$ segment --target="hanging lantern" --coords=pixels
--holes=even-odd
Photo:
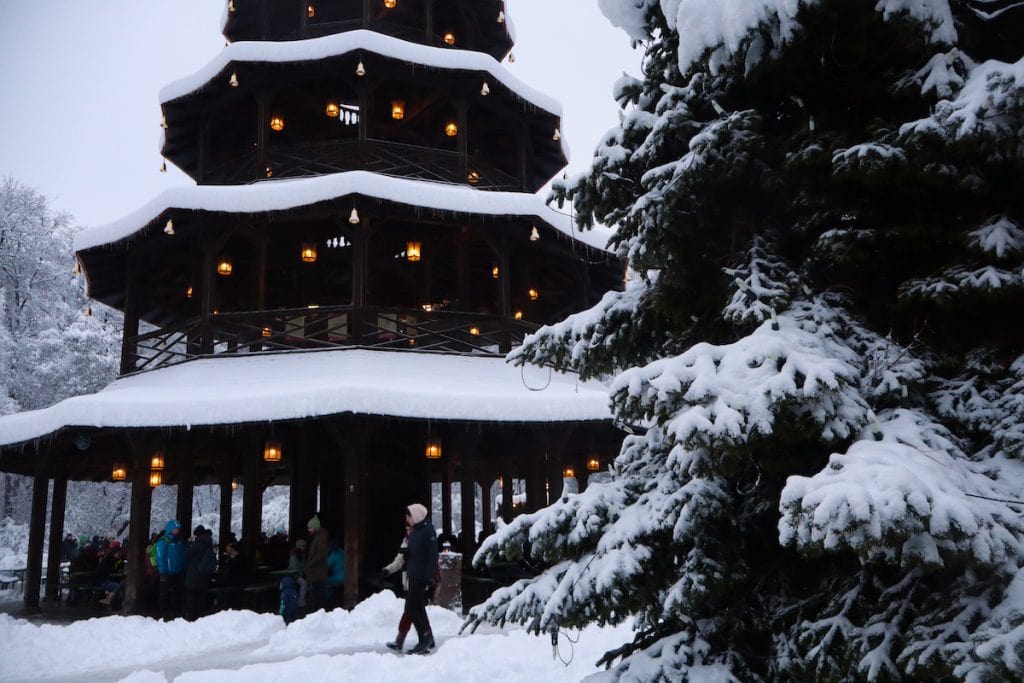
[[[574,478],[575,474],[574,469],[570,466],[566,466],[563,470],[562,474],[564,478]]]
[[[518,320],[522,320],[523,316],[523,312],[521,310],[517,310],[514,314],[514,319]]]
[[[280,131],[284,129],[284,119],[279,115],[273,115],[270,119],[269,125],[272,130],[276,131]]]
[[[261,331],[261,336],[265,338],[272,336],[272,331],[270,327],[263,327]]]
[[[239,83],[236,72],[233,72],[230,77],[229,82],[230,87],[238,87]]]
[[[553,141],[558,141],[561,139],[560,132],[559,128],[556,127],[552,136]]]
[[[469,331],[470,335],[476,336],[480,335],[480,328],[476,326],[471,326],[468,331]]]
[[[587,460],[586,466],[588,471],[593,472],[599,471],[601,466],[600,459],[592,457]]]
[[[488,83],[484,81],[481,88],[480,93],[482,96],[486,96],[490,93],[490,89]]]
[[[167,169],[166,160],[162,160],[162,162],[159,171],[162,173],[166,173]]]
[[[236,10],[233,0],[229,0],[227,7],[228,11],[234,13]]]
[[[532,241],[538,241],[540,238],[539,232],[536,226],[532,226],[529,238],[531,242]]]
[[[272,177],[273,173],[272,168],[269,164],[265,169],[265,177],[268,178]]]
[[[503,10],[499,10],[499,12],[497,18],[497,23],[505,23],[505,14]]]
[[[217,264],[217,273],[222,276],[230,276],[233,270],[232,261],[227,257],[222,257]]]
[[[388,9],[392,9],[395,8],[397,4],[397,0],[383,0],[384,7]]]
[[[149,486],[154,488],[162,484],[162,472],[158,471],[152,471],[149,476]]]
[[[392,118],[396,120],[400,120],[404,118],[405,108],[405,102],[402,100],[393,100],[391,104],[391,114]]]
[[[500,275],[500,270],[499,266],[495,265],[492,267],[491,274],[493,279],[498,279]]]
[[[431,438],[426,441],[425,450],[425,457],[428,459],[441,459],[443,452],[441,439]]]
[[[271,439],[265,442],[263,453],[263,459],[267,462],[277,462],[281,460],[282,454],[282,445],[280,441]]]
[[[315,9],[313,5],[309,4],[307,7],[307,12],[308,18],[314,18],[315,14]]]
[[[349,224],[357,224],[360,222],[360,218],[356,208],[354,206],[348,220]]]
[[[151,470],[158,471],[164,469],[165,463],[164,455],[162,451],[158,451],[151,457]]]
[[[303,262],[310,263],[317,261],[317,251],[316,244],[312,242],[306,242],[301,245],[300,257]]]
[[[160,126],[163,129],[167,129],[168,127],[165,116],[162,116]]]
[[[122,464],[115,464],[113,468],[111,477],[112,481],[125,481],[127,477],[127,472],[126,467]]]
[[[355,72],[356,76],[364,76],[366,72],[363,62],[360,60],[357,65]]]
[[[186,293],[186,297],[190,300],[193,296],[193,288],[191,285],[187,287]]]
[[[446,136],[451,137],[457,136],[458,132],[458,128],[457,124],[453,121],[449,121],[445,126],[445,132]]]
[[[327,102],[325,109],[325,113],[327,117],[333,118],[337,118],[340,113],[340,108],[338,104],[334,102]]]
[[[236,491],[238,489],[239,485],[237,479],[232,479],[231,484],[231,489],[232,491]]]
[[[174,227],[172,219],[168,219],[168,220],[164,227],[163,232],[168,235],[174,235],[175,233]]]
[[[539,294],[538,290],[534,288],[530,288],[528,291],[529,300],[534,301],[539,298]]]
[[[513,53],[510,52],[508,56],[508,59],[509,63],[513,63],[515,62],[515,58]]]
[[[421,242],[415,241],[408,241],[406,247],[406,257],[409,262],[417,262],[421,260]]]
[[[467,180],[470,184],[475,185],[479,182],[481,176],[477,171],[473,170],[467,174]]]
[[[452,32],[448,32],[443,35],[443,39],[446,44],[451,45],[455,45],[455,36]]]

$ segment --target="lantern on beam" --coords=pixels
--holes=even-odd
[[[493,266],[492,267],[491,274],[493,279],[498,279],[500,275],[500,270],[499,266],[495,265]]]
[[[444,42],[449,45],[455,45],[455,37],[454,33],[450,32],[446,32],[443,37]]]
[[[307,7],[307,14],[308,18],[314,18],[315,16],[315,9],[314,5],[310,4]]]
[[[275,114],[276,115],[271,116],[269,124],[271,129],[275,131],[281,131],[285,127],[285,123],[283,117]]]
[[[301,244],[300,255],[301,261],[307,263],[314,263],[317,259],[317,251],[316,244],[312,242],[306,242]]]
[[[445,132],[446,136],[451,137],[457,136],[458,132],[458,128],[457,123],[453,121],[448,121],[445,126]]]
[[[601,464],[599,458],[592,457],[587,460],[586,466],[588,471],[592,472],[596,472],[600,470]]]
[[[415,241],[408,241],[406,247],[406,257],[409,262],[417,262],[421,260],[421,242]]]
[[[402,100],[393,100],[391,103],[391,115],[393,119],[400,120],[404,118],[405,110],[405,102]]]
[[[539,294],[538,290],[534,288],[530,288],[528,291],[529,300],[534,301],[539,298]]]
[[[574,478],[575,474],[574,469],[570,466],[566,466],[563,470],[562,474],[565,479]]]
[[[265,462],[280,462],[282,455],[282,446],[281,442],[275,439],[269,439],[264,443],[263,458]]]
[[[397,0],[383,0],[384,7],[388,9],[392,9],[395,8],[397,4]]]
[[[476,326],[470,326],[469,331],[470,335],[476,336],[480,335],[480,328]]]
[[[514,319],[517,320],[522,320],[523,318],[523,313],[521,310],[517,310],[514,314]]]
[[[193,296],[193,288],[191,285],[187,287],[186,293],[186,297],[190,300]]]
[[[340,113],[340,108],[338,104],[334,102],[328,102],[325,107],[325,115],[331,118],[335,118],[339,117]]]
[[[425,450],[425,457],[428,459],[441,459],[443,452],[441,439],[431,438],[426,441]]]
[[[479,181],[481,176],[478,171],[472,170],[467,174],[467,181],[472,185],[476,185]]]
[[[152,457],[150,466],[152,470],[157,471],[163,470],[165,465],[165,460],[163,451],[157,451]]]
[[[149,485],[154,488],[162,484],[162,471],[151,471],[149,477]]]
[[[125,481],[127,477],[127,472],[126,467],[122,464],[115,464],[113,468],[111,477],[112,481]]]
[[[231,276],[233,269],[232,260],[228,257],[222,257],[217,264],[217,273],[222,276]]]

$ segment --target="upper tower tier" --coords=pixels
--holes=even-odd
[[[224,18],[223,33],[230,41],[249,41],[258,40],[281,41],[301,40],[358,29],[367,29],[413,42],[440,47],[452,46],[486,53],[500,61],[514,45],[509,24],[505,21],[504,4],[501,0],[231,0]]]

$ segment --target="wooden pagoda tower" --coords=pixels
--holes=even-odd
[[[429,503],[432,488],[444,491],[439,527],[469,558],[477,547],[475,528],[453,529],[450,487],[461,483],[463,520],[482,505],[484,531],[522,509],[533,511],[561,490],[563,475],[604,468],[617,451],[621,435],[612,427],[603,388],[535,369],[533,381],[502,360],[532,330],[594,304],[604,291],[621,287],[622,265],[535,194],[566,165],[558,105],[512,77],[500,64],[513,46],[503,2],[496,0],[231,0],[222,27],[229,44],[205,69],[162,90],[163,157],[195,179],[196,187],[169,191],[122,221],[83,232],[75,246],[92,297],[124,312],[121,377],[104,391],[0,423],[0,469],[36,475],[25,606],[39,605],[38,578],[45,572],[48,596],[56,587],[66,481],[126,478],[132,487],[128,588],[125,611],[137,610],[146,536],[166,520],[150,520],[151,476],[178,487],[178,518],[190,529],[193,485],[221,485],[221,541],[230,530],[232,481],[244,486],[242,542],[259,537],[263,488],[274,483],[291,486],[290,534],[299,537],[315,511],[347,550],[345,601],[351,605],[369,590],[363,579],[387,561],[401,537],[401,510],[412,501]],[[50,481],[50,562],[41,565]],[[501,482],[502,507],[491,510],[495,481]],[[459,400],[444,393],[458,384]]]

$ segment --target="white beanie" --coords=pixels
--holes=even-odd
[[[415,503],[408,506],[407,510],[411,517],[414,525],[419,523],[427,518],[427,509],[421,504]]]

